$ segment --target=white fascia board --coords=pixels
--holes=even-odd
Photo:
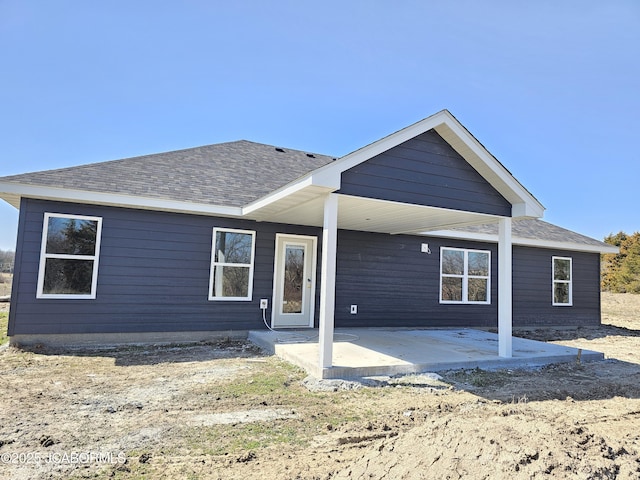
[[[299,191],[309,187],[319,187],[325,192],[334,192],[340,188],[340,175],[336,176],[325,172],[316,170],[261,198],[247,205],[242,208],[243,215],[248,215],[262,208],[289,196]]]
[[[8,183],[0,183],[0,196],[5,194],[38,199],[78,203],[135,208],[150,210],[180,212],[198,214],[237,217],[242,216],[242,209],[238,207],[211,205],[188,202],[127,195],[77,190],[54,187],[21,184],[6,182]]]
[[[484,242],[491,243],[498,243],[498,234],[490,234],[480,233],[449,230],[432,230],[430,231],[425,231],[420,233],[420,235],[433,237],[446,238]]]
[[[334,162],[324,166],[315,171],[317,173],[324,171],[339,175],[343,172],[358,165],[359,164],[409,140],[436,127],[453,118],[448,111],[443,110],[414,124],[402,129],[342,157]]]
[[[513,204],[514,212],[514,217],[521,216],[540,218],[543,216],[544,208],[536,198],[521,184],[516,179],[470,132],[447,111],[445,111],[444,120],[439,125],[445,125],[485,164],[503,185],[496,185],[496,182],[491,179],[486,179]],[[504,186],[511,193],[517,197],[521,201],[515,202],[508,197],[513,195],[506,195],[504,191]],[[477,166],[470,162],[471,165],[478,170]]]
[[[574,251],[578,251],[590,253],[599,253],[603,254],[612,253],[619,253],[619,248],[615,246],[601,245],[592,245],[573,242],[563,242],[548,240],[542,240],[513,236],[512,241],[513,245]],[[462,240],[486,242],[489,243],[498,243],[498,235],[474,232],[469,232],[449,230],[441,230],[437,231],[432,231],[422,232],[420,235],[432,237],[447,238]]]
[[[514,204],[512,204],[512,218],[535,218],[539,219],[543,217],[545,208],[540,204],[537,201],[533,203],[525,202]]]
[[[243,215],[247,215],[256,211],[270,204],[295,193],[300,190],[305,188],[311,185],[310,175],[306,177],[287,185],[243,207],[242,210]]]
[[[578,251],[590,253],[598,253],[603,254],[612,253],[619,254],[619,248],[615,246],[604,246],[584,244],[573,242],[562,242],[546,240],[540,240],[525,238],[514,237],[513,243],[522,246],[528,246],[540,248],[558,249],[565,250]]]

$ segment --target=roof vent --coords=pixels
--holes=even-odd
[[[286,151],[282,148],[278,147],[275,148],[276,151],[284,153]]]
[[[306,156],[310,158],[316,158],[314,154],[310,153],[307,153]]]

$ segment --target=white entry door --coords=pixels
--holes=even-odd
[[[316,251],[316,237],[278,234],[276,238],[276,246],[274,272],[274,289],[272,315],[272,328],[313,327],[315,299]]]

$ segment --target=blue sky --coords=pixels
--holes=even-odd
[[[637,0],[591,1],[346,1],[159,1],[0,0],[0,176],[83,164],[240,139],[341,156],[447,107],[547,208],[545,220],[599,239],[612,232],[640,230],[639,202],[640,156],[635,143],[640,127],[640,4]],[[0,249],[14,249],[18,214],[14,208],[0,201]]]

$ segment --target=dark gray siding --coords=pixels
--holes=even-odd
[[[431,130],[342,173],[342,185],[339,193],[378,199],[505,216],[511,216],[511,204],[503,197],[446,142],[435,131]]]
[[[336,327],[374,326],[417,326],[421,327],[462,326],[493,327],[497,321],[497,285],[495,280],[497,271],[496,245],[413,236],[374,234],[340,230],[338,238],[338,248],[336,290]],[[483,249],[491,251],[492,274],[491,297],[491,305],[463,305],[439,304],[440,246]],[[425,254],[420,251],[421,243],[428,243],[432,254]],[[358,304],[358,315],[350,314],[350,304]]]
[[[513,308],[514,326],[573,325],[600,325],[600,255],[596,253],[588,253],[521,247],[515,246],[513,258]],[[572,257],[573,271],[573,306],[552,306],[552,256]]]
[[[275,233],[318,235],[318,229],[200,216],[27,200],[22,204],[16,269],[17,277],[11,309],[10,335],[38,333],[62,334],[69,333],[205,331],[236,329],[264,328],[259,303],[260,298],[272,298]],[[44,212],[99,216],[103,218],[102,239],[96,300],[35,299]],[[213,226],[257,230],[253,296],[253,301],[208,301],[208,294],[212,231]]]
[[[340,230],[338,238],[338,249],[336,290],[336,327],[380,327],[384,326],[439,327],[446,326],[497,327],[497,245],[492,244],[413,236],[373,234]],[[600,321],[600,255],[594,254],[514,246],[513,257],[513,326],[576,325],[598,325]],[[444,305],[439,303],[440,247],[454,247],[487,250],[491,251],[491,305]],[[551,265],[553,255],[573,258],[573,307],[552,307]],[[420,244],[429,243],[432,255],[420,253]],[[350,315],[350,304],[358,304],[358,314]]]
[[[25,200],[20,214],[14,283],[8,334],[40,334],[243,330],[264,328],[258,304],[260,298],[268,298],[272,304],[274,248],[276,232],[320,236],[320,229],[181,214]],[[339,231],[336,288],[336,327],[375,326],[437,327],[444,326],[494,327],[497,323],[497,253],[495,244],[414,236],[374,234],[365,232]],[[575,325],[598,324],[600,320],[599,255],[514,246],[514,325]],[[35,299],[43,216],[47,212],[99,216],[103,218],[102,240],[96,300]],[[257,231],[253,301],[208,301],[209,271],[213,226],[253,230]],[[439,253],[442,246],[491,250],[491,305],[440,305],[439,300]],[[573,307],[551,307],[551,259],[553,255],[573,257]],[[421,243],[429,243],[432,254],[420,253]],[[358,304],[358,314],[350,315],[351,304]],[[317,296],[320,290],[320,269],[318,264]],[[316,296],[316,318],[319,310]]]

